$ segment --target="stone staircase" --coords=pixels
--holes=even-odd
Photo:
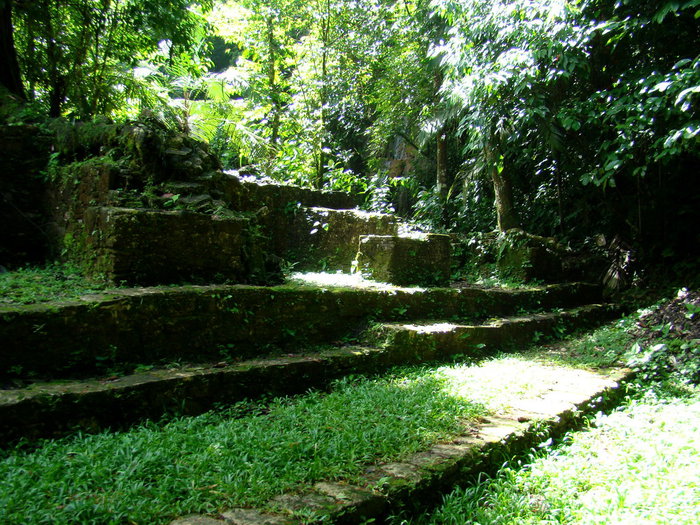
[[[166,285],[191,276],[214,283],[222,276],[239,284],[178,285],[124,288],[60,303],[0,307],[0,437],[4,442],[65,435],[78,430],[123,429],[145,419],[157,419],[167,414],[195,415],[220,404],[270,395],[292,395],[327,386],[332,380],[349,374],[378,372],[397,365],[462,357],[469,359],[527,346],[532,342],[603,322],[620,313],[614,305],[603,304],[598,286],[584,283],[553,284],[509,289],[447,286],[449,278],[449,237],[425,235],[402,236],[396,217],[357,211],[350,195],[254,183],[221,174],[198,181],[168,182],[159,198],[161,203],[183,202],[185,209],[127,207],[124,195],[103,192],[99,204],[74,211],[83,233],[81,252],[91,251],[91,268],[117,281]],[[279,511],[272,514],[252,509],[233,509],[217,517],[197,516],[178,519],[177,524],[241,524],[322,522],[359,523],[362,517],[379,519],[397,501],[451,482],[457,474],[492,455],[497,444],[530,443],[542,428],[528,422],[544,418],[552,428],[558,428],[581,407],[599,407],[595,400],[625,374],[590,374],[573,390],[553,386],[535,411],[523,407],[481,423],[478,432],[466,428],[464,436],[401,462],[369,467],[365,484],[318,483],[305,492],[282,495],[270,505]],[[402,285],[430,283],[443,285],[424,288],[395,286],[355,287],[293,283],[273,284],[255,272],[267,261],[294,256],[300,270],[350,270],[354,259],[367,275]],[[306,521],[295,518],[301,508],[317,517]],[[409,269],[427,268],[427,275],[411,278]]]
[[[6,388],[0,391],[0,437],[10,440],[22,437],[54,436],[75,429],[122,428],[137,421],[175,412],[192,415],[208,410],[215,404],[270,394],[289,395],[324,386],[333,379],[349,373],[377,371],[395,365],[441,359],[458,353],[473,357],[526,344],[543,335],[602,322],[617,313],[612,305],[590,304],[597,291],[592,285],[570,284],[511,291],[439,288],[422,290],[394,288],[388,290],[332,289],[292,286],[261,287],[240,285],[116,290],[110,297],[88,296],[72,303],[0,309],[0,367]],[[545,310],[544,314],[514,315],[525,310]]]

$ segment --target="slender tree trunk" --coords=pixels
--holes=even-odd
[[[322,44],[321,67],[320,113],[320,138],[316,178],[315,185],[318,189],[322,188],[324,183],[327,165],[326,153],[327,145],[326,133],[328,93],[327,86],[328,64],[328,50],[330,43],[331,13],[331,5],[330,0],[327,0],[325,6],[326,16],[321,22],[321,40]]]
[[[0,83],[7,88],[9,92],[23,99],[26,98],[20,72],[13,36],[12,13],[12,1],[6,0],[0,3],[0,59],[4,65],[0,69]]]
[[[446,134],[443,129],[438,135],[437,140],[436,171],[436,185],[441,198],[443,202],[447,200],[449,186],[448,182],[447,171],[448,158]]]
[[[558,155],[555,155],[555,170],[557,189],[557,193],[558,213],[560,222],[559,227],[560,236],[564,236],[565,229],[565,225],[563,195],[563,184],[559,160]]]
[[[47,54],[49,85],[49,117],[55,118],[60,116],[62,107],[66,97],[66,81],[59,69],[59,58],[61,58],[61,50],[56,41],[56,36],[52,18],[50,1],[45,1],[42,6],[47,12],[46,24],[47,42]]]
[[[274,23],[274,19],[270,16],[267,20],[268,60],[267,70],[268,78],[268,87],[270,90],[272,102],[272,118],[271,143],[272,147],[271,158],[275,155],[274,151],[279,140],[280,116],[281,111],[279,87],[277,83],[277,55],[275,46]]]
[[[494,188],[495,200],[495,206],[497,218],[497,226],[499,231],[506,231],[512,228],[520,228],[520,223],[513,205],[513,196],[511,179],[504,163],[498,162],[493,152],[486,146],[484,150],[486,161],[488,162],[490,173]]]

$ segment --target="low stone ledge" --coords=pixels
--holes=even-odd
[[[238,508],[228,510],[221,515],[224,519],[226,524],[235,525],[298,525],[297,521],[285,516],[272,514],[251,509]]]
[[[385,321],[419,319],[431,316],[446,318],[468,318],[498,315],[511,315],[519,309],[564,307],[591,301],[598,293],[598,287],[578,283],[520,290],[438,288],[423,290],[397,288],[392,290],[332,289],[291,286],[262,287],[241,285],[185,286],[166,288],[120,289],[70,301],[34,305],[0,306],[0,379],[14,369],[21,369],[23,375],[62,377],[77,377],[95,374],[100,366],[111,366],[116,363],[149,364],[162,359],[217,359],[220,345],[229,345],[231,357],[250,358],[261,353],[262,343],[283,346],[333,342],[360,328],[370,315]]]

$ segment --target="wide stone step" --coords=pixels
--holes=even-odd
[[[620,311],[616,305],[604,304],[593,304],[563,311],[532,314],[521,316],[496,319],[480,324],[460,324],[456,322],[428,321],[413,323],[390,323],[375,325],[366,335],[366,342],[381,346],[407,358],[418,354],[424,359],[453,354],[477,355],[486,351],[505,350],[535,342],[546,336],[558,336],[574,328],[592,326],[613,318],[619,315]]]
[[[361,203],[359,197],[345,192],[312,189],[289,185],[278,184],[271,182],[263,182],[243,177],[230,173],[220,173],[207,182],[209,187],[221,193],[232,208],[237,210],[254,211],[264,206],[271,210],[278,210],[292,214],[297,207],[321,207],[335,209],[348,209],[358,207]]]
[[[28,387],[0,390],[0,439],[13,440],[22,437],[48,436],[63,433],[72,429],[96,430],[107,427],[119,429],[144,418],[157,418],[169,413],[192,415],[204,412],[216,404],[268,395],[285,395],[301,393],[313,387],[324,387],[333,379],[349,374],[377,371],[391,366],[444,358],[452,354],[482,355],[487,350],[531,341],[534,330],[540,330],[545,336],[556,326],[599,322],[612,311],[601,304],[556,313],[506,319],[482,325],[466,326],[442,324],[424,325],[385,325],[370,331],[370,337],[384,342],[378,347],[340,347],[299,355],[290,354],[272,358],[245,361],[237,364],[218,363],[148,371],[131,375],[83,381],[37,382]]]
[[[498,289],[412,289],[391,287],[383,289],[325,288],[290,285],[271,287],[232,285],[121,289],[106,294],[86,296],[78,300],[61,303],[0,307],[0,380],[32,377],[54,379],[95,375],[111,368],[151,364],[166,360],[214,361],[222,358],[239,359],[270,353],[271,349],[298,348],[302,345],[329,343],[355,336],[372,320],[391,321],[433,318],[475,320],[537,309],[565,308],[598,301],[600,293],[596,286],[577,283],[514,290]]]

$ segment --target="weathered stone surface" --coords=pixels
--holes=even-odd
[[[170,525],[225,525],[226,521],[200,515],[192,515],[179,518],[171,522]]]
[[[446,235],[426,234],[427,235],[408,237],[380,235],[360,235],[358,252],[356,256],[358,270],[366,277],[375,280],[404,286],[411,285],[445,285],[450,281],[451,261],[450,237]]]
[[[359,487],[341,483],[321,482],[313,486],[316,491],[332,497],[335,501],[333,510],[334,522],[351,524],[363,522],[365,517],[376,516],[382,511],[386,504],[383,498],[376,492]]]
[[[85,229],[90,232],[85,240],[83,249],[93,252],[93,259],[88,263],[93,274],[103,275],[116,282],[148,284],[173,282],[184,279],[209,278],[215,275],[232,280],[243,281],[252,280],[254,272],[264,265],[259,247],[255,246],[249,233],[249,221],[245,219],[226,218],[191,212],[175,211],[160,211],[105,207],[97,207],[86,210]],[[256,250],[259,257],[255,260]]]
[[[335,509],[336,500],[331,496],[317,492],[313,490],[308,490],[301,493],[287,493],[274,497],[269,503],[272,507],[286,513],[293,514],[303,510],[306,513],[312,512],[316,514],[324,515]]]
[[[161,369],[102,380],[48,383],[35,383],[29,387],[0,390],[0,438],[15,439],[21,436],[43,436],[77,427],[92,430],[108,427],[121,428],[143,418],[157,418],[163,413],[178,411],[187,414],[197,414],[209,409],[213,404],[266,395],[288,395],[305,391],[311,387],[323,387],[331,380],[352,372],[372,372],[388,366],[443,357],[452,353],[468,353],[464,334],[482,327],[458,326],[447,332],[420,332],[408,325],[387,325],[383,332],[385,339],[374,341],[378,348],[349,347],[337,348],[306,355],[290,355],[231,364],[219,363],[207,366],[195,366],[176,369]],[[524,400],[519,407],[530,419],[572,407],[582,396],[577,387],[563,383],[554,393],[551,403],[545,399]],[[447,445],[436,452],[446,457],[458,449],[457,445]],[[552,323],[568,312],[549,315]],[[499,340],[499,328],[492,327],[495,342]],[[535,414],[537,407],[549,409],[547,414]],[[533,334],[530,326],[525,333]]]
[[[337,210],[326,208],[315,207],[313,208],[301,208],[294,216],[290,224],[283,230],[279,230],[272,236],[278,239],[280,246],[289,256],[291,260],[298,261],[297,269],[315,271],[350,271],[355,257],[360,236],[369,234],[378,235],[395,235],[398,230],[398,220],[389,214],[372,213],[355,210]]]
[[[251,211],[259,210],[262,206],[266,207],[271,211],[276,210],[287,213],[289,217],[301,207],[320,207],[338,209],[351,209],[357,207],[360,203],[358,198],[348,193],[304,188],[279,184],[259,182],[251,180],[243,180],[234,174],[220,173],[208,184],[224,193],[225,198],[236,210]]]
[[[401,355],[406,361],[442,357],[452,354],[466,354],[476,356],[495,349],[504,349],[532,342],[536,333],[546,333],[557,327],[562,330],[574,327],[590,326],[617,315],[618,310],[610,305],[590,305],[566,311],[495,320],[483,325],[463,325],[456,323],[388,323],[374,326],[366,335],[366,342],[381,345],[394,355]]]
[[[371,315],[387,321],[433,317],[470,319],[512,314],[519,309],[538,306],[550,308],[594,300],[599,292],[596,287],[585,285],[555,285],[538,289],[509,291],[475,289],[381,290],[331,289],[291,286],[262,287],[238,285],[164,287],[162,288],[124,289],[67,303],[4,307],[0,307],[0,377],[19,367],[23,374],[58,377],[90,374],[118,363],[146,364],[162,359],[217,359],[223,350],[231,358],[251,357],[269,349],[269,345],[284,346],[330,342],[357,332]]]
[[[474,235],[468,238],[454,235],[453,240],[461,256],[456,261],[458,267],[483,268],[490,272],[496,271],[503,278],[525,281],[560,282],[564,279],[563,260],[570,255],[566,248],[558,243],[555,239],[533,235],[519,229],[512,229],[505,232],[490,232]]]
[[[288,517],[262,512],[252,509],[236,508],[225,511],[222,516],[228,524],[235,525],[293,525],[299,522]]]
[[[118,363],[146,364],[162,359],[217,359],[222,350],[231,358],[250,357],[269,349],[269,345],[284,346],[330,342],[357,332],[371,315],[387,321],[433,317],[470,319],[498,315],[509,315],[522,308],[545,307],[566,307],[572,303],[585,303],[596,299],[599,292],[595,286],[573,284],[514,291],[473,289],[384,290],[332,289],[291,286],[262,287],[237,285],[189,286],[166,288],[125,289],[66,303],[5,307],[0,307],[0,378],[17,368],[24,374],[59,377],[90,374]]]

